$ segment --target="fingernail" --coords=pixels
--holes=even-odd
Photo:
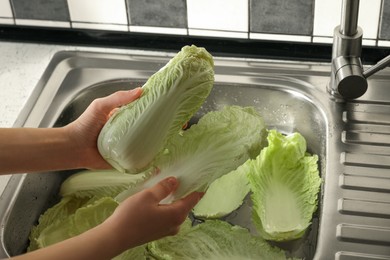
[[[142,90],[142,88],[140,87],[136,87],[138,88],[130,89],[129,92],[132,93],[136,93]]]
[[[167,177],[166,183],[172,188],[176,186],[177,184],[177,179],[174,177],[169,177],[168,179]]]

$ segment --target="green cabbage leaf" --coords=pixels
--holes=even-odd
[[[199,260],[207,259],[220,260],[237,260],[262,259],[267,260],[271,259],[276,260],[286,259],[285,253],[281,250],[270,245],[260,237],[252,235],[248,230],[239,226],[233,226],[226,222],[218,220],[208,220],[203,223],[197,225],[193,227],[180,230],[178,235],[164,238],[159,240],[148,243],[147,249],[153,259],[168,260],[182,260],[186,259]]]
[[[200,107],[208,96],[213,86],[214,80],[214,65],[212,56],[203,48],[192,45],[183,47],[166,65],[148,79],[143,86],[143,92],[140,98],[119,109],[108,121],[102,129],[98,138],[98,149],[103,158],[119,171],[123,172],[136,173],[149,167],[158,153],[162,151],[168,140],[179,132],[182,127]]]
[[[247,173],[249,172],[251,160],[249,160],[233,171],[213,181],[202,198],[194,208],[192,213],[198,218],[204,219],[221,218],[231,213],[242,205],[245,198],[250,191],[249,178],[248,180]]]
[[[154,175],[143,184],[136,189],[131,188],[118,195],[117,200],[121,201],[142,189],[150,187],[170,176],[174,176],[179,180],[180,184],[177,190],[167,199],[163,202],[170,202],[181,198],[195,191],[205,191],[212,182],[223,175],[237,168],[246,161],[251,158],[255,158],[264,146],[266,135],[265,125],[263,119],[256,111],[253,107],[226,106],[222,110],[209,112],[200,119],[197,124],[192,125],[188,130],[182,132],[182,134],[172,138],[167,146],[167,151],[155,161],[160,172],[156,175]]]
[[[87,204],[91,200],[88,198],[63,197],[58,203],[48,209],[39,217],[38,224],[34,226],[31,231],[29,236],[30,244],[27,251],[31,251],[41,248],[38,244],[37,240],[41,233],[46,227],[50,225],[54,225],[63,221],[76,212],[76,210],[82,207]]]
[[[60,189],[60,195],[64,197],[73,196],[80,198],[103,197],[114,197],[124,190],[128,189],[131,186],[143,182],[147,177],[147,173],[133,174],[128,174],[119,172],[115,170],[83,170],[72,175],[63,182]]]
[[[119,204],[113,199],[109,197],[105,197],[95,200],[87,205],[83,205],[83,207],[79,208],[72,214],[61,221],[57,221],[43,228],[36,240],[37,243],[40,249],[41,248],[57,243],[80,234],[100,224],[110,216],[114,211]]]
[[[303,136],[299,133],[295,133],[285,136],[275,130],[270,130],[268,137],[268,146],[263,149],[258,157],[252,161],[251,169],[248,175],[252,192],[251,196],[253,204],[253,221],[257,229],[264,239],[278,241],[284,241],[301,238],[311,223],[312,217],[317,208],[318,200],[318,195],[321,183],[317,164],[318,156],[306,154],[306,142]]]
[[[119,255],[113,258],[112,260],[152,260],[148,254],[147,251],[147,245],[145,244],[132,248],[125,251]]]

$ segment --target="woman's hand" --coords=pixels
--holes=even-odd
[[[129,91],[118,91],[106,97],[95,99],[78,119],[64,127],[66,130],[69,137],[75,144],[80,154],[80,166],[86,168],[102,169],[111,167],[101,156],[97,147],[97,140],[100,132],[104,125],[115,110],[119,107],[129,103],[139,98],[142,92],[142,88],[137,88]]]
[[[156,240],[169,235],[175,235],[179,231],[180,225],[184,222],[192,208],[196,205],[203,195],[203,193],[197,192],[192,193],[185,197],[170,204],[160,204],[160,202],[170,194],[175,191],[179,184],[177,179],[173,177],[168,177],[149,189],[146,189],[130,197],[121,203],[114,213],[101,225],[110,233],[110,237],[114,240],[110,244],[119,246],[118,251],[123,251],[129,248],[143,244],[150,241]]]
[[[119,91],[109,96],[94,100],[82,115],[78,119],[64,127],[52,128],[0,128],[0,174],[6,174],[28,172],[36,172],[84,168],[94,168],[99,169],[112,167],[103,159],[98,151],[97,144],[98,136],[102,128],[114,110],[121,106],[133,101],[139,97],[142,92],[141,88],[128,91]]]

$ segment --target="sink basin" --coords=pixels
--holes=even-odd
[[[318,209],[314,215],[312,225],[303,238],[280,246],[286,248],[293,256],[311,259],[390,259],[390,166],[390,102],[390,91],[386,91],[386,84],[390,78],[390,73],[386,70],[369,80],[370,90],[358,100],[344,103],[334,102],[325,91],[330,73],[330,64],[295,62],[277,62],[264,60],[215,57],[215,85],[209,97],[194,117],[193,122],[208,112],[219,109],[226,105],[254,106],[263,116],[268,128],[274,128],[284,133],[299,132],[306,138],[309,152],[318,154],[320,171],[323,180]],[[152,74],[163,66],[173,54],[169,53],[143,53],[115,54],[84,52],[59,52],[53,58],[27,105],[17,120],[20,127],[57,127],[65,125],[77,118],[94,99],[122,89],[131,89],[142,85]],[[13,175],[10,180],[0,200],[1,242],[0,257],[12,256],[25,252],[28,245],[28,234],[41,213],[58,201],[58,190],[63,180],[76,171],[60,171],[47,173]],[[227,221],[246,225],[244,217],[228,216]],[[249,213],[243,206],[241,216]]]

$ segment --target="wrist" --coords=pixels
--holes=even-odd
[[[110,216],[108,219],[93,229],[92,230],[92,236],[101,238],[101,242],[104,247],[105,254],[108,256],[114,257],[120,254],[133,246],[130,244],[129,246],[128,240],[129,234],[122,229],[124,228],[117,224],[115,220],[113,222]]]
[[[84,162],[85,150],[84,152],[85,148],[77,139],[77,133],[74,133],[73,128],[68,125],[58,128],[59,132],[60,131],[64,141],[64,151],[69,160],[69,168],[86,168],[86,166]]]
[[[100,154],[98,150],[97,143],[97,137],[93,134],[87,135],[88,131],[81,129],[80,130],[78,125],[72,122],[71,124],[64,126],[63,129],[67,137],[69,143],[73,151],[74,163],[77,167],[74,168],[100,169],[108,169],[112,168],[104,159]]]

